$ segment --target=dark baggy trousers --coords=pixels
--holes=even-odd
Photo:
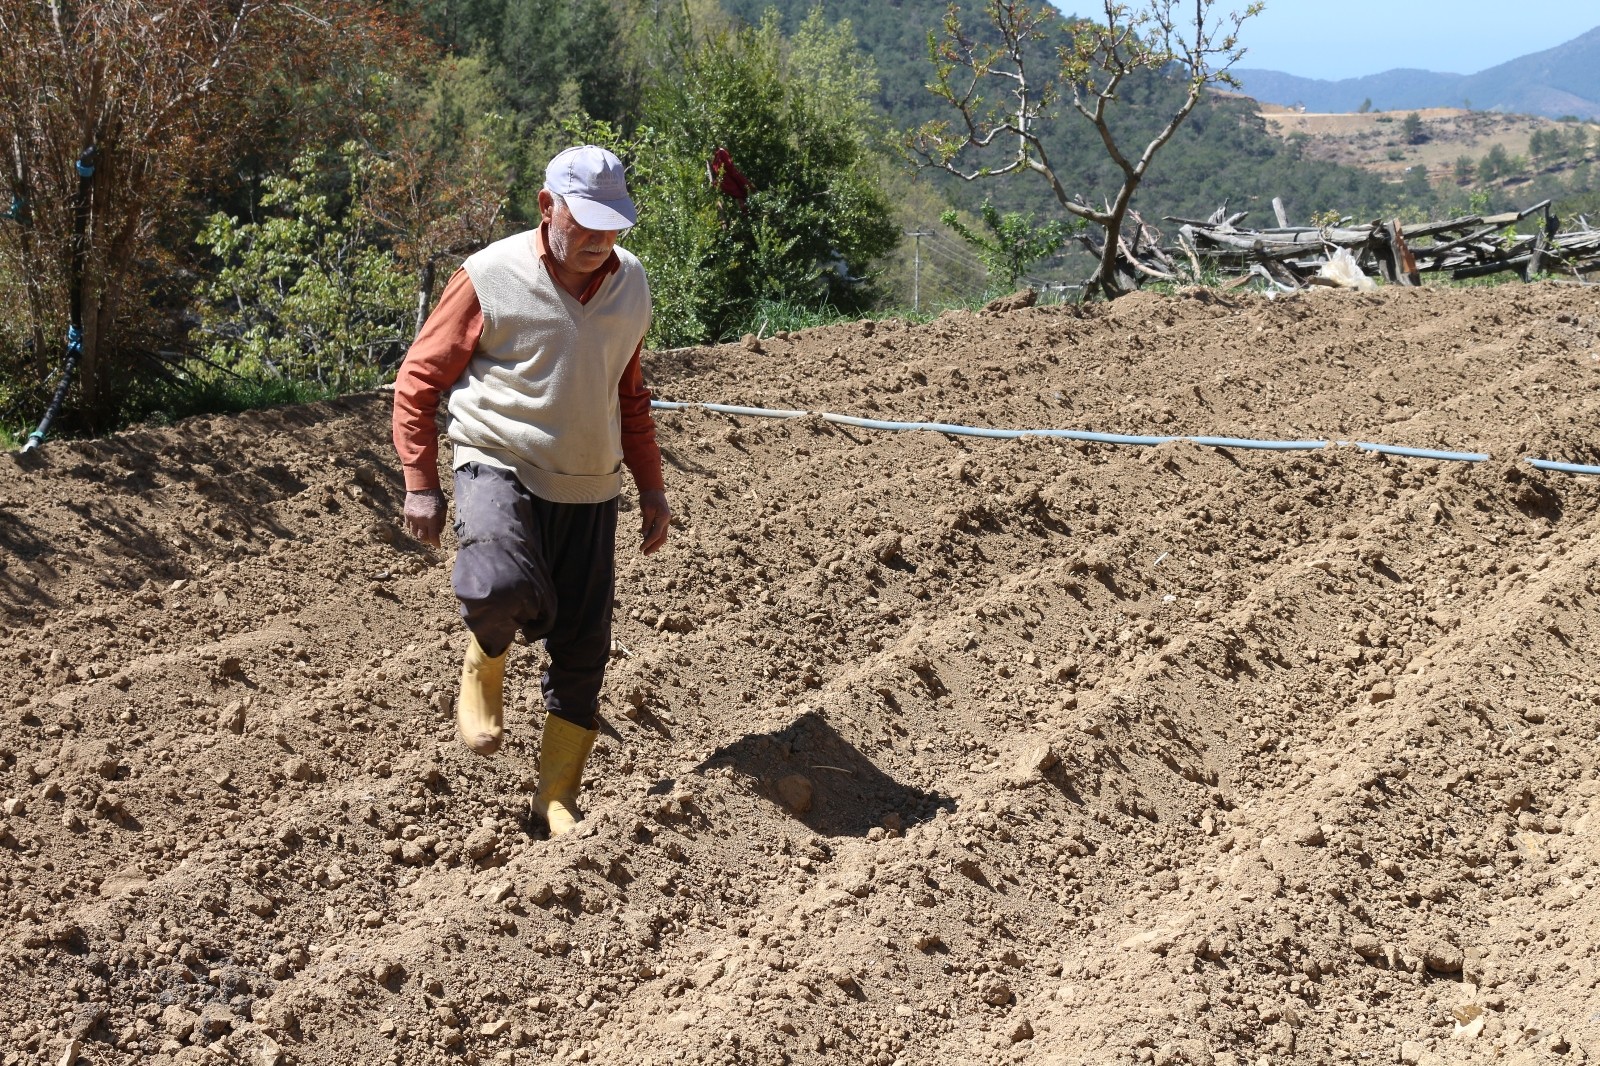
[[[530,643],[543,638],[550,662],[541,680],[547,711],[585,729],[595,729],[598,698],[610,649],[614,575],[614,551],[618,506],[616,498],[601,504],[567,504],[548,502],[530,493],[511,472],[472,462],[455,471],[455,530],[459,544],[451,582],[465,623],[485,652],[494,657],[506,651],[520,629]]]

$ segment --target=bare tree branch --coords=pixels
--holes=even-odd
[[[268,83],[331,68],[336,55],[358,56],[373,42],[398,54],[404,49],[384,34],[399,24],[374,0],[107,0],[0,0],[0,35],[5,57],[0,63],[0,144],[10,148],[1,179],[30,212],[32,228],[6,226],[0,236],[17,254],[29,287],[29,313],[37,352],[59,351],[67,320],[82,318],[84,339],[78,406],[93,415],[109,404],[116,332],[131,315],[132,299],[172,253],[157,246],[157,233],[191,225],[185,218],[193,191],[224,172],[236,149],[256,132],[245,99]],[[75,162],[89,146],[96,150],[85,232],[85,255],[73,257]],[[296,34],[295,26],[316,23],[311,34]]]
[[[969,182],[1026,171],[1044,178],[1062,209],[1105,228],[1099,262],[1086,287],[1110,298],[1123,292],[1116,267],[1125,248],[1119,235],[1136,191],[1157,154],[1168,144],[1212,84],[1236,84],[1229,71],[1244,54],[1238,43],[1239,26],[1262,9],[1259,2],[1218,16],[1214,0],[1102,0],[1101,20],[1081,20],[1066,27],[1071,41],[1058,49],[1056,69],[1043,75],[1029,69],[1050,33],[1064,26],[1049,5],[1031,6],[1023,0],[988,0],[984,12],[997,44],[982,46],[963,28],[959,6],[951,3],[940,34],[929,33],[929,52],[936,80],[928,87],[961,117],[956,129],[947,121],[931,121],[909,135],[906,150],[918,167],[939,170]],[[1064,95],[1072,111],[1094,128],[1110,161],[1123,175],[1117,194],[1104,210],[1095,210],[1067,189],[1046,151],[1041,134],[1056,117],[1052,104]],[[1108,115],[1128,77],[1141,71],[1171,77],[1173,68],[1186,68],[1187,92],[1167,122],[1135,155],[1123,149]],[[1004,138],[1016,138],[1016,151],[996,157]],[[984,97],[985,89],[994,90],[997,101]]]

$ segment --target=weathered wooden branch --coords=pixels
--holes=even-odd
[[[1513,270],[1528,278],[1544,270],[1558,270],[1578,276],[1600,269],[1600,234],[1580,219],[1578,229],[1561,232],[1547,200],[1519,210],[1490,216],[1475,215],[1410,225],[1380,219],[1363,226],[1289,226],[1280,201],[1273,206],[1278,227],[1259,229],[1240,228],[1248,212],[1229,212],[1226,202],[1207,220],[1167,217],[1180,228],[1170,252],[1188,258],[1194,276],[1199,276],[1204,264],[1265,278],[1285,289],[1311,283],[1331,256],[1341,248],[1353,254],[1366,272],[1378,274],[1394,284],[1417,285],[1425,273],[1448,273],[1455,278],[1475,278]],[[1119,250],[1130,272],[1149,275],[1176,273],[1172,256],[1147,240]],[[1536,236],[1508,232],[1511,226],[1542,212],[1545,222]]]

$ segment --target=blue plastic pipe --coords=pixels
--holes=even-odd
[[[1326,441],[1271,441],[1224,437],[1181,437],[1119,434],[1067,429],[997,429],[931,422],[910,422],[863,418],[822,411],[818,417],[832,423],[854,427],[893,431],[924,431],[992,439],[1014,439],[1033,436],[1119,445],[1151,446],[1174,441],[1190,441],[1205,446],[1273,450],[1313,450],[1327,447]],[[802,417],[811,412],[797,410],[771,409],[721,404],[652,400],[652,408],[665,410],[703,409],[725,414],[786,419]]]
[[[797,410],[770,409],[711,403],[699,403],[652,400],[651,405],[654,409],[672,410],[703,409],[725,414],[786,419],[803,417],[810,412]]]
[[[1490,456],[1486,453],[1459,452],[1414,448],[1359,441],[1355,442],[1338,442],[1342,445],[1353,443],[1355,447],[1365,451],[1415,458],[1469,462],[1480,462],[1488,460]]]
[[[1182,438],[1196,444],[1214,447],[1285,451],[1292,450],[1314,450],[1327,448],[1327,441],[1269,441],[1238,438],[1205,436]]]
[[[927,431],[950,435],[997,439],[1040,437],[1120,445],[1152,446],[1175,441],[1183,441],[1209,447],[1281,451],[1325,449],[1330,445],[1328,441],[1308,440],[1275,441],[1215,436],[1162,436],[1130,435],[1066,429],[997,429],[931,422],[911,422],[863,418],[828,412],[818,412],[819,417],[828,422],[852,427],[892,431]],[[1354,446],[1364,451],[1413,458],[1477,463],[1491,459],[1488,453],[1435,450],[1359,441],[1338,441],[1338,446]],[[731,415],[788,419],[803,417],[811,413],[803,410],[773,409],[722,404],[652,400],[652,408],[678,411],[695,408]],[[1539,469],[1578,474],[1600,475],[1600,467],[1527,458],[1526,462]]]
[[[766,409],[745,407],[721,404],[707,403],[700,406],[707,410],[725,414],[767,417],[785,419],[803,417],[810,412],[796,410]]]
[[[1585,465],[1530,458],[1525,458],[1526,462],[1535,467],[1542,470],[1563,472],[1575,474],[1600,475],[1600,466]]]
[[[1034,436],[1051,438],[1084,440],[1123,445],[1155,445],[1178,439],[1171,437],[1139,436],[1056,429],[996,429],[927,422],[903,422],[861,418],[825,412],[820,415],[827,422],[856,427],[895,431],[929,431],[961,436],[971,436],[995,439],[1015,439]]]

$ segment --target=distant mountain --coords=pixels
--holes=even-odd
[[[1467,75],[1400,69],[1358,78],[1333,81],[1302,78],[1274,71],[1243,69],[1235,71],[1246,94],[1258,100],[1290,106],[1299,104],[1314,112],[1354,112],[1368,99],[1376,110],[1414,110],[1432,107],[1464,107],[1510,113],[1542,115],[1553,119],[1570,115],[1600,121],[1600,31],[1599,27],[1550,50],[1524,56],[1475,74]]]

